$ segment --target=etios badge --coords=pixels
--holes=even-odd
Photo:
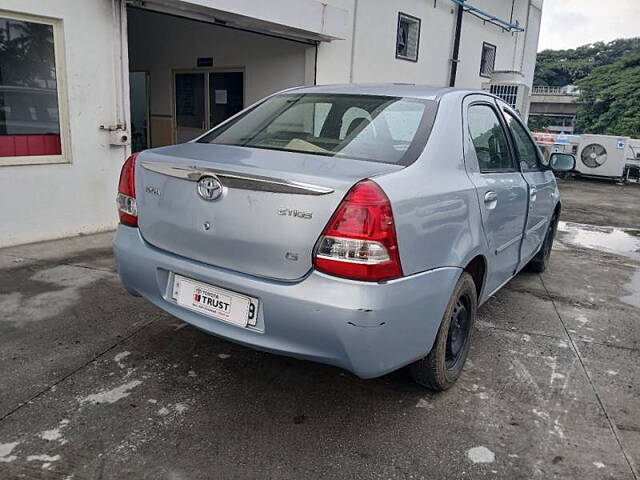
[[[220,197],[222,193],[222,185],[219,180],[215,177],[211,176],[205,176],[200,179],[197,184],[197,189],[199,196],[205,200],[210,201],[214,200]]]

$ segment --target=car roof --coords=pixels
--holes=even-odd
[[[438,100],[447,94],[456,93],[475,93],[493,96],[489,92],[476,90],[457,88],[427,85],[404,83],[364,83],[360,84],[336,84],[298,87],[286,90],[286,93],[306,93],[339,94],[370,95],[417,98],[433,100]]]

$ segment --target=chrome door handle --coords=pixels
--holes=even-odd
[[[498,198],[498,197],[496,193],[492,191],[487,191],[484,197],[484,202],[487,203],[496,202]]]
[[[530,190],[530,199],[532,202],[536,201],[537,197],[537,190],[535,187],[531,187]]]
[[[492,191],[489,191],[485,193],[484,200],[485,206],[488,210],[492,210],[496,208],[497,204],[498,197],[497,193]]]

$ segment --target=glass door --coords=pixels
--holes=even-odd
[[[191,140],[242,110],[244,106],[244,73],[240,71],[194,71],[190,72],[176,72],[174,81],[175,101],[175,122],[176,142],[181,143]]]
[[[243,72],[214,72],[209,75],[209,86],[210,98],[209,102],[210,108],[210,127],[212,128],[242,110],[244,106],[244,76]]]
[[[150,147],[150,142],[149,127],[150,123],[149,102],[149,73],[144,71],[133,71],[129,72],[130,94],[131,126],[131,131],[132,153],[138,152]]]
[[[205,107],[205,100],[206,96],[205,87],[205,78],[206,72],[175,73],[175,121],[176,143],[183,143],[192,139],[204,133],[207,129],[207,125]]]

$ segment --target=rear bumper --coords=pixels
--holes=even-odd
[[[140,295],[169,313],[207,332],[256,349],[329,364],[344,368],[363,378],[380,376],[421,358],[430,351],[446,306],[461,270],[453,267],[436,269],[382,284],[345,280],[313,271],[302,280],[292,283],[264,279],[206,265],[158,249],[145,242],[138,229],[119,225],[114,244],[114,250],[120,276],[125,287],[129,292]],[[254,328],[243,328],[210,318],[178,306],[171,296],[170,282],[174,273],[259,298],[258,324]]]

